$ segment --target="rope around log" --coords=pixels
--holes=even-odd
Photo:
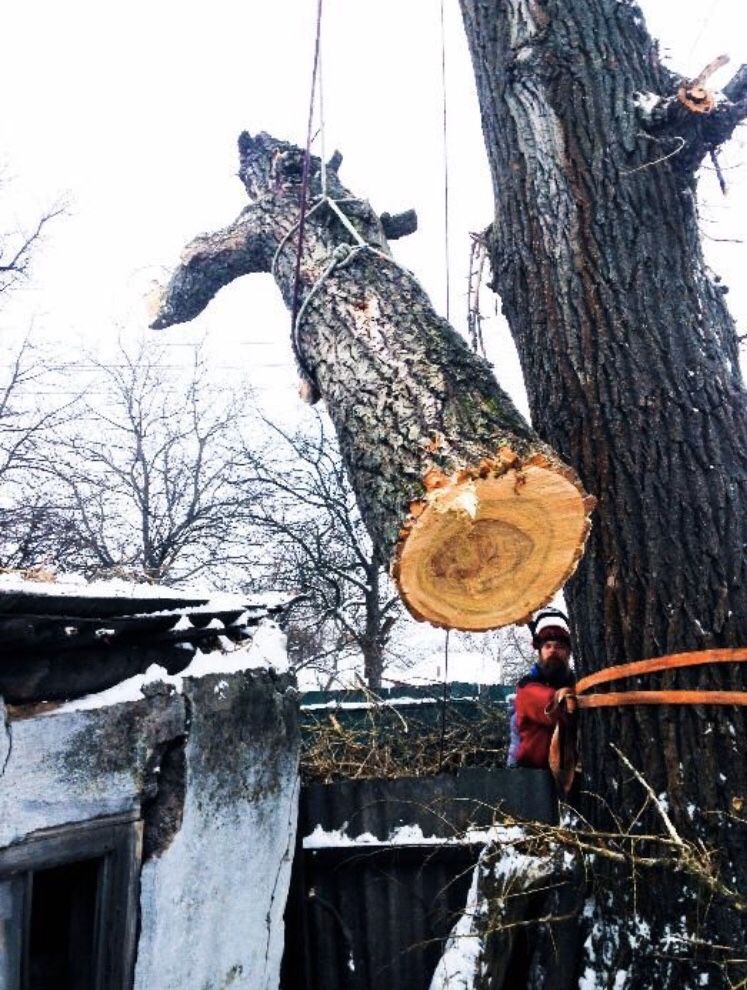
[[[278,259],[291,237],[301,227],[302,219],[306,220],[322,206],[327,205],[354,239],[355,245],[344,242],[337,245],[330,254],[330,262],[308,292],[298,308],[292,324],[291,342],[296,359],[303,377],[316,393],[317,388],[313,373],[306,363],[300,348],[299,329],[308,305],[330,276],[337,270],[348,266],[362,251],[367,251],[391,263],[410,278],[414,278],[411,272],[397,262],[394,258],[363,239],[348,217],[340,207],[339,203],[359,200],[343,199],[337,201],[324,193],[284,236],[277,247],[271,263],[271,273],[275,278]]]

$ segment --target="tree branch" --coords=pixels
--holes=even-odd
[[[220,289],[242,275],[253,273],[269,272],[276,245],[266,222],[266,211],[261,204],[250,204],[232,224],[211,234],[200,235],[186,247],[180,263],[158,300],[157,313],[151,325],[152,329],[161,329],[192,319],[201,313]]]
[[[738,103],[747,99],[747,64],[742,64],[728,83],[723,88],[722,93],[733,103]]]
[[[721,99],[706,89],[703,85],[714,70],[725,64],[722,56],[705,68],[695,80],[681,82],[676,93],[663,97],[652,106],[638,105],[648,136],[660,141],[669,141],[677,149],[658,159],[657,163],[673,158],[672,167],[678,172],[690,174],[696,170],[705,156],[713,152],[730,139],[735,129],[747,116],[747,65],[741,66],[723,90]],[[629,175],[644,166],[626,170]]]
[[[413,208],[401,213],[392,215],[386,212],[382,213],[380,217],[385,236],[389,240],[399,239],[415,232],[418,226],[418,221],[416,212]]]

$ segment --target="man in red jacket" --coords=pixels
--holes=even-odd
[[[515,703],[515,719],[518,732],[518,750],[516,754],[516,766],[547,769],[551,738],[557,721],[557,714],[547,714],[557,689],[575,684],[575,678],[570,668],[571,642],[568,620],[560,610],[547,608],[538,613],[530,627],[533,633],[533,645],[538,651],[538,659],[527,675],[518,682]]]

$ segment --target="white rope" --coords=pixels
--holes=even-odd
[[[359,201],[354,196],[337,201],[328,196],[321,196],[310,208],[305,215],[307,219],[324,205],[328,206],[354,240],[354,246],[344,242],[337,245],[331,253],[329,262],[305,297],[298,310],[292,329],[292,344],[303,370],[299,341],[299,331],[301,322],[310,303],[330,276],[337,270],[348,266],[360,254],[366,251],[392,264],[410,278],[414,279],[413,273],[397,262],[393,257],[364,240],[364,239],[341,208],[339,203]],[[300,220],[284,235],[275,252],[271,266],[271,273],[275,278],[277,263],[283,250],[299,225]]]
[[[281,240],[274,254],[271,266],[271,273],[273,277],[277,278],[277,263],[280,255],[290,239],[297,230],[300,222],[300,219],[291,227]],[[307,218],[312,215],[315,211],[327,202],[334,202],[338,207],[340,203],[355,202],[360,202],[359,198],[355,197],[347,197],[336,201],[332,200],[327,196],[321,196],[306,213]],[[354,235],[360,240],[358,233],[353,229]]]
[[[332,210],[346,229],[351,235],[359,246],[368,246],[358,231],[344,212],[339,207],[335,200],[327,197],[327,204]]]
[[[368,247],[365,243],[354,247],[342,242],[332,251],[332,259],[307,294],[298,312],[294,329],[296,338],[298,340],[298,332],[302,318],[308,305],[327,279],[336,269],[345,267],[350,264],[356,255],[360,253]]]
[[[409,277],[414,277],[410,271],[402,266],[391,256],[380,250],[364,240],[348,218],[339,207],[337,202],[329,197],[325,197],[316,203],[313,209],[324,204],[330,207],[356,241],[355,247],[344,242],[337,245],[331,253],[331,259],[329,263],[307,294],[298,312],[294,329],[297,344],[299,327],[303,316],[310,302],[327,279],[335,270],[347,267],[360,254],[366,251],[392,264]]]

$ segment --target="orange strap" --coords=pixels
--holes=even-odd
[[[697,651],[675,654],[608,667],[582,678],[574,687],[560,688],[547,712],[559,711],[559,717],[552,737],[549,758],[549,766],[560,789],[567,793],[573,784],[576,762],[576,713],[578,709],[637,705],[674,704],[747,705],[747,691],[655,690],[618,691],[584,696],[583,692],[594,685],[660,671],[704,664],[743,662],[747,661],[747,647]]]
[[[576,697],[577,708],[597,708],[629,705],[680,704],[743,705],[747,705],[747,692],[676,690],[612,692],[605,694],[597,694],[586,697]]]
[[[747,647],[714,649],[674,654],[604,668],[581,679],[576,685],[576,693],[582,693],[589,687],[612,680],[660,671],[665,669],[692,666],[709,663],[740,662],[747,660]]]

